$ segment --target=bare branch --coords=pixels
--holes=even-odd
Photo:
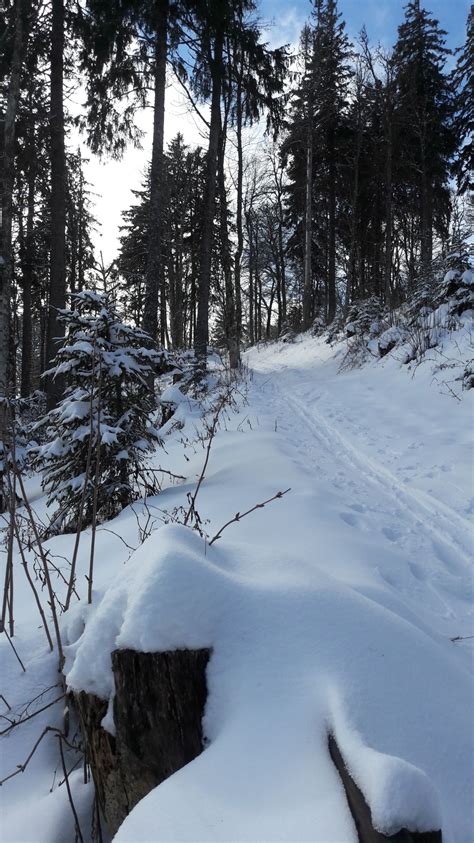
[[[242,513],[237,512],[234,517],[224,524],[214,536],[209,543],[210,546],[221,537],[222,532],[231,524],[239,521],[246,516],[258,509],[264,508],[268,503],[281,498],[291,490],[291,488],[289,488],[284,491],[279,491],[272,497],[262,502],[258,503],[248,510]]]
[[[80,840],[80,843],[84,843],[84,839],[82,835],[77,814],[73,800],[69,782],[69,775],[65,763],[63,747],[63,736],[60,732],[57,737],[58,737],[61,759],[69,801],[73,815],[75,824],[76,839]]]
[[[13,643],[7,631],[6,627],[4,627],[3,630],[10,644],[19,663],[22,668],[23,672],[26,672],[26,669]]]

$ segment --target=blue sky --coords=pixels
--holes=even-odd
[[[348,34],[354,38],[365,23],[371,43],[382,42],[386,47],[393,46],[397,36],[397,28],[403,19],[406,0],[339,0],[339,9],[346,22]],[[310,13],[312,6],[309,0],[257,0],[260,16],[264,21],[274,21],[274,30],[271,42],[295,41],[303,23]],[[449,48],[454,48],[463,44],[465,39],[466,22],[470,4],[467,0],[425,0],[424,6],[439,20],[442,27],[448,32],[447,40]]]

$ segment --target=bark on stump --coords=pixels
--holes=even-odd
[[[328,739],[329,752],[343,783],[347,799],[358,834],[359,843],[442,843],[442,834],[440,829],[426,832],[418,832],[403,828],[391,835],[382,834],[373,827],[371,812],[363,794],[350,775],[345,764],[343,757],[333,736],[331,734]]]
[[[91,694],[84,692],[73,693],[74,705],[78,714],[86,746],[86,755],[92,771],[99,803],[108,828],[113,836],[137,802],[164,780],[199,755],[203,749],[202,720],[207,694],[206,671],[210,650],[181,650],[158,653],[144,653],[127,650],[117,650],[112,653],[112,663],[115,685],[113,712],[116,736],[113,736],[100,726],[107,709],[107,702]]]

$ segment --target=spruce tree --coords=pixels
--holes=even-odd
[[[196,318],[196,289],[202,222],[202,209],[204,178],[203,152],[199,147],[192,151],[184,144],[182,135],[178,134],[170,143],[164,155],[164,173],[161,200],[163,207],[163,229],[162,233],[165,305],[165,336],[172,348],[188,347],[193,341]],[[150,179],[148,173],[140,190],[132,191],[137,201],[123,213],[118,264],[121,281],[121,300],[131,319],[137,324],[142,324],[145,295],[145,282],[150,219]]]
[[[58,315],[67,331],[48,376],[65,378],[67,383],[63,399],[38,423],[45,431],[45,441],[36,452],[34,466],[43,472],[42,484],[50,504],[57,504],[50,525],[50,532],[75,530],[81,511],[83,525],[91,524],[95,494],[97,520],[108,520],[141,494],[154,490],[154,484],[145,474],[146,457],[160,441],[158,432],[149,416],[156,405],[148,387],[149,380],[158,365],[164,363],[165,353],[152,350],[150,337],[138,328],[125,324],[110,298],[91,291],[84,291],[72,296],[72,310],[62,310]]]
[[[79,292],[87,287],[87,274],[93,270],[95,263],[92,239],[94,229],[97,229],[97,222],[93,215],[90,185],[85,177],[84,170],[84,161],[81,152],[78,148],[76,152],[68,152],[66,158],[66,256],[67,286],[72,294]]]
[[[306,327],[314,314],[310,299],[315,296],[311,277],[317,274],[324,279],[325,318],[328,323],[333,321],[336,310],[336,249],[338,222],[336,213],[340,196],[342,173],[344,166],[344,138],[348,96],[350,46],[345,31],[345,25],[338,12],[336,0],[316,0],[314,12],[315,26],[306,29],[302,42],[304,53],[304,66],[301,84],[294,99],[288,134],[283,145],[283,153],[291,159],[289,192],[289,214],[298,233],[292,244],[303,263],[306,282],[304,286],[304,319]],[[315,261],[309,245],[318,253]]]
[[[472,5],[467,20],[466,41],[464,47],[459,48],[456,64],[452,78],[455,91],[454,108],[454,125],[459,151],[454,163],[454,171],[457,182],[458,192],[462,195],[469,191],[474,189],[474,179],[473,175],[474,163],[474,143],[473,139],[474,131],[474,8]]]
[[[451,89],[448,77],[444,73],[446,58],[450,52],[445,43],[445,33],[434,18],[420,5],[420,0],[413,0],[405,7],[405,19],[399,28],[394,54],[399,119],[402,127],[400,156],[405,164],[404,182],[411,190],[404,193],[411,212],[419,220],[418,239],[420,268],[425,275],[429,273],[433,252],[433,233],[446,236],[450,210],[450,197],[448,183],[451,159],[455,149],[455,135],[449,119],[451,107]]]

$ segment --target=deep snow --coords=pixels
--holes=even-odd
[[[204,727],[209,743],[202,755],[143,799],[116,834],[116,841],[310,841],[351,843],[357,839],[341,783],[327,752],[327,732],[333,730],[350,770],[369,800],[376,826],[388,833],[405,824],[422,830],[442,826],[444,843],[469,843],[474,837],[471,804],[473,781],[471,640],[459,637],[472,635],[472,393],[457,401],[433,383],[429,361],[411,374],[391,356],[358,370],[337,374],[345,348],[304,336],[292,344],[275,344],[251,350],[246,356],[250,371],[249,401],[229,416],[213,445],[208,471],[197,501],[209,537],[234,514],[291,486],[290,493],[228,528],[212,547],[182,525],[156,523],[156,530],[134,554],[104,528],[98,535],[94,606],[89,611],[82,600],[64,619],[69,683],[108,697],[112,690],[109,653],[116,645],[151,650],[188,646],[212,646]],[[30,769],[3,787],[5,843],[72,840],[64,786],[48,794],[58,750],[48,737]],[[54,662],[48,655],[18,572],[18,650],[26,657],[27,673],[22,677],[11,651],[1,650],[10,704],[28,699],[32,686],[54,683]],[[166,458],[158,451],[156,461],[189,479],[148,502],[154,515],[183,504],[201,469],[204,453],[200,443],[188,449],[185,461],[181,440],[199,425],[199,409],[173,389],[166,398],[180,402],[181,431],[167,423]],[[40,730],[35,719],[10,735],[1,759],[6,775],[23,758]],[[145,524],[144,508],[137,505],[107,525],[131,545],[138,545],[137,514]],[[77,774],[73,793],[85,808],[90,795]],[[66,556],[72,539],[63,535],[47,544]],[[84,539],[79,561],[85,571],[89,543]],[[38,513],[44,512],[44,499],[37,497]]]

